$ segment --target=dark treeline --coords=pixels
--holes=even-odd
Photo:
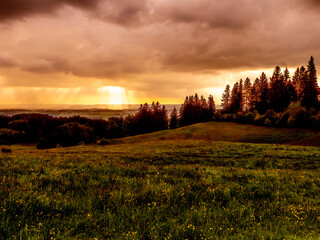
[[[55,117],[45,114],[18,114],[11,116],[0,115],[0,144],[7,144],[23,142],[33,143],[39,141],[38,148],[46,148],[60,146],[71,146],[90,143],[98,141],[103,144],[105,139],[109,139],[152,132],[167,129],[169,121],[166,107],[158,103],[146,104],[142,105],[136,114],[125,117],[112,117],[107,120],[93,119],[78,116],[70,117]]]
[[[280,67],[276,67],[270,80],[264,73],[252,83],[250,79],[241,80],[233,85],[232,90],[228,84],[222,96],[222,109],[216,110],[215,103],[212,96],[206,99],[198,94],[187,96],[178,111],[175,107],[169,117],[166,107],[157,103],[143,104],[135,114],[124,117],[112,117],[107,120],[93,119],[78,116],[70,117],[55,117],[44,114],[18,114],[11,116],[0,115],[0,144],[7,144],[23,142],[31,143],[39,142],[38,148],[47,148],[59,146],[71,146],[91,143],[108,144],[110,139],[118,138],[180,127],[202,122],[213,121],[234,121],[244,123],[285,127],[313,127],[320,128],[319,101],[319,90],[317,82],[316,69],[312,56],[307,67],[302,66],[297,69],[291,79],[288,68],[282,73]]]
[[[174,108],[170,115],[170,121],[166,106],[153,102],[150,106],[146,103],[140,106],[139,110],[133,115],[129,115],[125,117],[112,117],[107,120],[92,119],[78,116],[70,117],[55,117],[44,114],[18,114],[11,116],[0,116],[0,144],[7,144],[23,142],[32,143],[39,141],[38,148],[42,149],[59,146],[63,147],[96,142],[99,144],[109,144],[108,139],[118,138],[163,130],[175,128],[188,125],[199,122],[204,122],[213,120],[215,112],[215,105],[212,95],[207,100],[195,94],[195,96],[188,96],[182,105],[179,112]]]
[[[202,96],[199,99],[198,94],[193,95],[186,97],[184,104],[181,106],[180,111],[180,116],[177,121],[179,127],[180,126],[185,126],[190,125],[195,123],[211,121],[214,119],[214,116],[216,109],[214,100],[212,96],[209,96],[208,101]]]
[[[216,116],[217,120],[229,121],[232,120],[245,123],[254,123],[262,125],[268,125],[286,127],[319,127],[319,118],[318,114],[319,106],[319,88],[317,82],[316,68],[313,57],[311,57],[307,67],[302,66],[297,68],[292,79],[287,68],[282,72],[279,66],[276,67],[271,78],[269,80],[264,72],[252,82],[248,77],[244,82],[242,79],[234,84],[232,89],[227,85],[222,96],[222,108]]]

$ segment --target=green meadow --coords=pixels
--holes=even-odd
[[[0,154],[0,239],[184,239],[304,239],[320,239],[320,132],[307,130],[271,128],[231,123],[210,122],[187,127],[120,139],[110,140],[107,146],[90,145],[44,150],[37,150],[34,145],[18,145],[8,146],[13,152]]]

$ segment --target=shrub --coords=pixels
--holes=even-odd
[[[246,119],[244,114],[240,112],[238,112],[235,116],[235,121],[241,123],[245,122],[245,118]]]
[[[310,125],[315,128],[320,128],[320,115],[318,114],[319,115],[315,115],[311,117],[309,121],[310,121]]]
[[[277,125],[280,127],[287,127],[288,120],[290,116],[290,114],[286,112],[286,113],[281,114],[278,121],[277,120]]]
[[[23,133],[21,133],[18,131],[10,129],[2,128],[0,128],[0,144],[12,144],[21,142],[23,139]]]
[[[233,114],[222,114],[221,119],[221,121],[232,121],[233,119]]]
[[[93,128],[87,126],[76,122],[72,122],[70,123],[66,123],[60,126],[56,129],[54,134],[52,138],[53,138],[54,141],[58,143],[62,146],[74,146],[79,144],[80,142],[89,143],[94,141],[94,132]]]
[[[245,117],[245,122],[250,124],[253,123],[254,123],[254,114],[252,112],[248,112]]]
[[[27,131],[29,126],[28,121],[23,119],[18,119],[20,120],[15,120],[8,123],[9,128],[19,131]]]
[[[51,146],[49,142],[44,138],[43,137],[39,139],[39,143],[37,145],[37,149],[46,149],[51,148]]]
[[[269,118],[265,118],[264,123],[264,125],[268,126],[272,126],[272,122]]]
[[[221,110],[217,110],[214,116],[214,120],[220,121],[222,116]]]
[[[110,140],[102,138],[103,139],[101,139],[97,141],[97,145],[106,145],[110,144]]]
[[[272,125],[276,125],[277,122],[279,117],[278,118],[278,114],[275,111],[271,110],[267,110],[264,116],[265,116],[265,121],[264,119],[265,125],[271,126]]]
[[[264,115],[257,114],[254,119],[254,123],[258,125],[263,125],[264,123]]]
[[[305,108],[300,108],[290,113],[290,116],[288,120],[288,126],[293,127],[307,127],[309,122],[309,118],[307,112]]]

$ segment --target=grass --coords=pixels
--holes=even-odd
[[[242,124],[230,122],[209,122],[207,123],[202,123],[180,128],[174,130],[160,131],[159,132],[141,135],[120,139],[116,142],[121,143],[128,143],[152,141],[167,140],[186,140],[191,139],[196,140],[221,141],[251,143],[263,143],[286,144],[294,145],[315,146],[320,146],[320,132],[317,130],[282,128],[276,128]]]
[[[175,130],[115,140],[115,144],[104,146],[83,146],[38,151],[34,146],[12,145],[13,154],[0,154],[0,239],[7,239],[320,239],[320,147],[296,146],[282,144],[241,143],[238,139],[246,139],[253,132],[259,130],[262,134],[267,134],[268,129],[243,125],[243,129],[234,129],[236,125],[228,123],[206,123]],[[316,137],[317,133],[302,134],[298,129],[288,135],[288,129],[273,131],[269,131],[282,137],[271,139],[286,139],[287,143],[296,142],[295,136]],[[217,130],[223,128],[230,132],[221,134]],[[268,142],[268,137],[260,137]]]

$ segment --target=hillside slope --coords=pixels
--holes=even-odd
[[[153,133],[123,138],[123,139],[110,140],[110,143],[127,143],[166,140],[186,140],[191,139],[196,140],[219,141],[235,142],[254,143],[263,143],[284,144],[308,146],[320,146],[320,132],[315,130],[301,129],[277,128],[259,126],[234,123],[230,122],[209,122],[205,123],[201,123],[172,130],[161,131]]]

